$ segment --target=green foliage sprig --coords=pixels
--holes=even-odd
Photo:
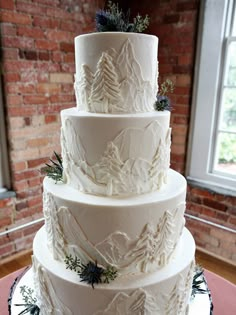
[[[56,161],[50,159],[51,165],[47,163],[46,164],[46,168],[45,166],[42,170],[42,172],[46,173],[46,175],[50,178],[51,178],[57,182],[59,181],[63,181],[63,169],[62,160],[59,154],[57,154],[54,150],[54,156],[55,154]]]
[[[133,24],[129,21],[130,15],[130,10],[126,14],[119,8],[118,4],[111,3],[113,2],[108,0],[107,10],[99,10],[96,14],[95,21],[96,19],[96,28],[98,32],[134,32],[139,33],[144,31],[148,27],[149,23],[149,18],[147,15],[143,17],[138,14],[133,20]]]
[[[67,255],[65,259],[66,268],[71,270],[75,272],[80,276],[81,280],[81,282],[85,282],[89,284],[94,288],[94,284],[103,283],[108,283],[113,280],[117,277],[117,271],[114,267],[109,266],[105,269],[97,265],[97,261],[96,263],[90,261],[87,265],[81,263],[81,261],[78,257],[74,257],[71,255]]]
[[[23,302],[24,300],[25,304],[14,304],[17,306],[23,306],[26,308],[17,315],[20,315],[26,314],[28,313],[31,315],[38,315],[40,314],[40,310],[38,306],[36,305],[37,299],[36,297],[33,297],[34,290],[25,285],[20,287],[20,292],[22,296]]]
[[[203,273],[203,269],[199,266],[196,266],[195,269],[195,273],[193,277],[192,289],[191,296],[194,298],[196,294],[204,294],[209,292],[208,289],[203,289],[201,286],[205,281]]]
[[[174,89],[174,85],[172,81],[169,79],[167,79],[161,84],[160,89],[157,95],[156,101],[154,105],[155,110],[160,111],[168,110],[171,111],[171,103],[169,97],[167,96],[169,93],[173,93]]]

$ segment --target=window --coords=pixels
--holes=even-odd
[[[236,195],[236,4],[234,0],[206,0],[201,2],[196,60],[195,69],[194,88],[190,129],[190,142],[188,155],[187,174],[189,180],[216,190],[227,189],[230,194]]]
[[[10,180],[8,164],[8,159],[6,142],[5,123],[4,118],[4,114],[1,89],[1,77],[0,79],[0,192],[1,196],[5,196],[4,192],[8,189],[10,188]]]

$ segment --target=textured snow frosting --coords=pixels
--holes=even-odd
[[[166,181],[167,172],[169,168],[170,158],[170,133],[171,131],[169,127],[170,115],[169,111],[119,115],[111,114],[96,114],[78,111],[76,108],[61,111],[62,128],[61,129],[61,137],[62,155],[65,179],[69,185],[82,192],[98,195],[116,195],[121,196],[135,194],[140,194],[159,190]]]
[[[64,184],[56,184],[47,177],[44,181],[44,201],[43,206],[48,247],[54,258],[63,262],[66,255],[78,256],[85,264],[91,261],[96,261],[105,268],[109,266],[115,267],[120,274],[145,273],[162,268],[167,264],[175,250],[185,223],[184,217],[186,189],[186,181],[183,176],[172,170],[168,172],[168,185],[160,191],[147,194],[124,198],[99,197],[80,193]]]
[[[75,315],[137,315],[141,314],[146,315],[164,315],[168,314],[183,315],[187,314],[188,305],[191,289],[194,264],[194,258],[195,246],[194,241],[190,233],[185,229],[177,246],[176,255],[165,267],[158,271],[147,274],[133,275],[119,277],[108,284],[98,284],[93,290],[89,284],[81,282],[79,276],[75,273],[65,268],[64,264],[54,260],[51,255],[46,245],[46,234],[43,227],[36,235],[33,246],[34,257],[33,262],[35,281],[35,290],[37,295],[40,309],[43,315],[50,314]]]
[[[78,109],[96,113],[132,113],[152,111],[155,100],[158,87],[157,83],[158,73],[157,53],[158,45],[158,37],[151,35],[132,33],[106,32],[104,33],[96,33],[81,35],[75,38],[75,54],[76,70],[74,88],[75,88],[76,100]]]

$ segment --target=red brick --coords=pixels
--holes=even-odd
[[[74,35],[72,33],[59,30],[48,29],[46,32],[45,37],[46,35],[47,40],[52,41],[64,42],[68,42],[73,41],[74,37]]]
[[[27,161],[27,164],[29,168],[32,168],[37,167],[43,164],[44,165],[46,161],[47,163],[48,159],[49,158],[38,158],[36,159],[35,159]]]
[[[9,36],[11,37],[5,36],[2,40],[2,45],[6,47],[10,47],[23,48],[30,49],[34,48],[34,39],[30,38],[23,37],[19,37],[15,36],[16,37]]]
[[[13,10],[14,8],[14,1],[12,0],[6,0],[8,1],[4,0],[0,0],[0,8],[9,10]]]
[[[28,15],[18,13],[11,11],[2,11],[0,17],[0,21],[2,22],[6,22],[10,23],[19,24],[30,25],[31,23],[31,17]]]
[[[45,36],[43,30],[39,28],[34,27],[34,28],[27,26],[20,26],[17,28],[17,32],[18,36],[33,37],[31,38],[37,39],[41,39],[45,38]]]
[[[54,41],[42,40],[36,40],[35,43],[35,47],[38,49],[54,51],[52,50],[58,50],[58,43]]]
[[[2,35],[5,36],[15,36],[16,34],[16,26],[11,24],[6,23],[2,23],[1,27]],[[1,1],[6,1],[4,0],[0,0]]]
[[[12,72],[8,73],[4,73],[4,80],[7,82],[18,82],[20,79],[20,74],[17,72]]]
[[[61,90],[60,84],[52,83],[39,83],[36,87],[37,92],[40,94],[45,94],[49,95],[56,94],[60,94]]]
[[[45,123],[47,124],[57,122],[57,116],[55,115],[45,115]]]
[[[221,203],[214,200],[208,198],[204,198],[203,200],[203,204],[211,208],[222,211],[226,211],[227,210],[227,206]]]
[[[45,60],[49,61],[51,56],[49,52],[47,51],[39,51],[39,60],[44,60],[45,62]]]
[[[23,107],[9,107],[8,111],[9,115],[14,116],[31,116],[37,114],[37,108],[32,106],[28,107],[30,106],[25,106]]]
[[[13,170],[16,172],[22,171],[26,169],[26,165],[27,166],[25,161],[23,161],[19,162],[13,163]]]
[[[7,101],[8,105],[12,106],[21,105],[22,105],[22,96],[18,95],[7,95]]]
[[[62,42],[61,44],[60,42],[60,49],[61,51],[69,53],[68,52],[74,53],[74,44],[66,42]]]
[[[48,104],[48,97],[37,95],[26,95],[23,97],[24,103],[25,104]]]
[[[30,147],[38,147],[45,146],[49,143],[49,139],[47,138],[38,138],[34,139],[31,139],[27,141],[27,146]]]
[[[17,11],[18,11],[34,15],[42,15],[46,14],[46,9],[38,4],[37,2],[35,3],[27,3],[24,1],[18,0],[16,4],[16,7]]]
[[[6,244],[0,247],[0,257],[4,257],[9,255],[13,253],[15,250],[13,244]]]
[[[39,197],[35,197],[32,199],[28,199],[28,206],[30,207],[34,207],[32,206],[38,205],[42,206],[42,196],[37,196]]]
[[[28,202],[27,201],[23,201],[16,204],[16,210],[19,211],[23,209],[29,208],[28,207]]]
[[[50,28],[55,29],[59,28],[60,22],[59,20],[52,18],[51,18],[44,16],[34,16],[33,19],[33,25],[36,26],[37,26],[43,29],[47,29]]]

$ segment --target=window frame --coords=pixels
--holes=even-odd
[[[201,2],[199,21],[195,67],[193,93],[190,125],[189,142],[187,155],[186,174],[188,181],[194,183],[198,186],[206,187],[218,192],[228,192],[228,194],[236,196],[236,179],[228,177],[223,173],[212,172],[214,160],[213,154],[215,147],[217,121],[219,113],[219,102],[221,95],[220,87],[223,77],[223,66],[225,42],[225,35],[229,26],[227,20],[228,11],[233,9],[233,0],[228,0],[224,1],[218,0],[206,0]]]
[[[0,77],[0,199],[4,198],[6,195],[6,197],[10,194],[6,194],[9,189],[11,188],[10,173],[8,157],[7,145],[7,141],[5,121],[4,117],[5,117],[4,113],[3,102],[2,88],[1,75]]]

